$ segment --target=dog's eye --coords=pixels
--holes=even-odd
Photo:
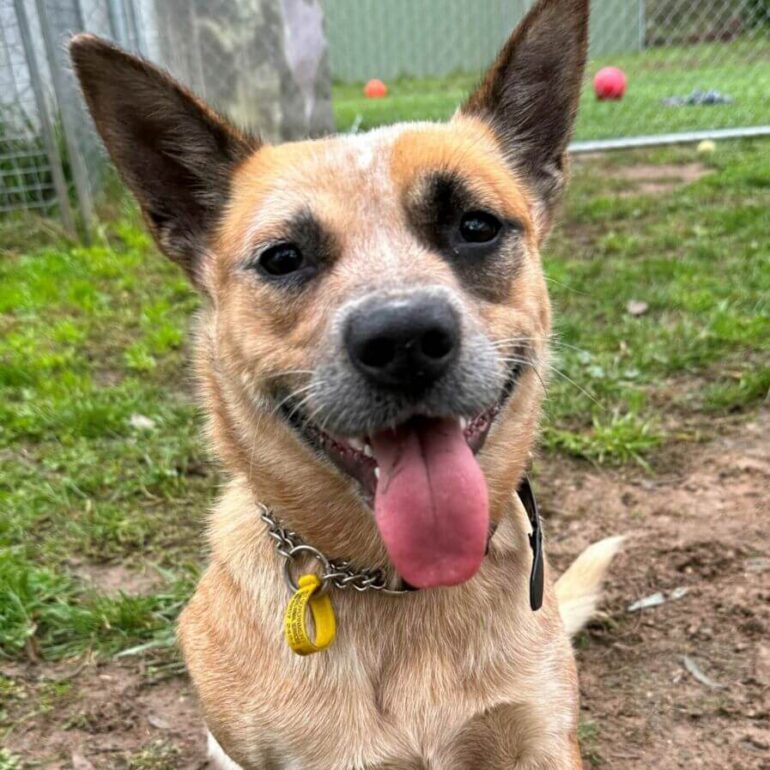
[[[488,243],[494,240],[499,233],[502,227],[501,222],[495,217],[487,212],[479,211],[473,211],[467,213],[462,217],[459,228],[461,237],[468,243]]]
[[[283,276],[295,272],[303,266],[304,262],[303,256],[298,247],[290,243],[281,243],[266,249],[259,258],[258,263],[263,270],[270,275],[275,276]]]

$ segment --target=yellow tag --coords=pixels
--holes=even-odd
[[[316,574],[306,574],[299,578],[297,591],[292,596],[287,606],[284,618],[284,629],[287,643],[294,652],[300,655],[308,655],[323,650],[333,642],[336,634],[336,622],[330,597],[326,594],[319,596],[314,596],[323,583]],[[310,638],[307,625],[307,610],[309,604],[315,627],[315,642]]]

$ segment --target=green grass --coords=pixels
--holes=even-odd
[[[153,652],[155,665],[173,664],[173,622],[195,579],[203,556],[202,521],[219,481],[213,471],[201,471],[206,456],[188,377],[184,329],[198,302],[179,271],[155,252],[131,209],[121,210],[87,249],[61,238],[55,228],[5,223],[0,234],[0,484],[0,656],[26,659],[71,657],[91,648],[108,655],[127,650]],[[711,174],[690,185],[652,195],[641,194],[621,173],[631,163],[679,164],[697,159],[692,148],[617,154],[577,165],[562,224],[543,254],[555,308],[556,340],[544,435],[545,451],[578,456],[599,464],[642,463],[653,469],[662,449],[711,429],[727,414],[748,418],[767,398],[770,379],[770,259],[767,244],[770,204],[770,143],[721,144],[709,163]],[[158,585],[148,592],[104,593],[85,578],[86,567],[105,564],[158,573]],[[637,318],[625,310],[630,299],[647,302],[649,310]],[[152,420],[148,427],[134,427],[136,414]]]
[[[18,757],[14,755],[8,750],[4,748],[0,748],[0,770],[20,770],[22,766],[21,761]]]
[[[650,49],[641,54],[619,56],[609,60],[592,61],[589,66],[576,133],[577,140],[600,139],[650,134],[770,124],[770,102],[767,95],[767,85],[770,81],[770,42],[762,32],[755,37],[730,43],[712,43],[682,47]],[[356,125],[363,129],[405,120],[445,120],[468,95],[478,79],[476,74],[422,79],[402,78],[389,84],[391,94],[383,100],[369,100],[362,96],[362,84],[336,84],[334,88],[334,107],[338,131],[345,131]],[[596,71],[607,64],[623,67],[629,77],[629,90],[623,102],[599,102],[594,98],[590,84]],[[734,104],[721,106],[662,107],[662,100],[673,95],[687,95],[696,89],[705,90],[715,89],[734,98]]]
[[[565,372],[569,381],[556,372],[552,375],[544,445],[600,462],[642,460],[654,447],[669,440],[671,420],[705,424],[713,413],[740,412],[766,400],[770,389],[770,259],[766,238],[770,217],[770,161],[767,142],[722,145],[709,163],[711,172],[698,181],[666,194],[634,194],[633,185],[618,174],[633,159],[663,163],[692,162],[696,157],[690,148],[609,155],[600,161],[578,165],[570,192],[567,222],[555,234],[545,250],[547,271],[556,314],[555,369]],[[649,310],[638,318],[626,310],[631,299],[647,303]],[[586,397],[569,379],[591,394]]]
[[[94,646],[110,652],[149,641],[171,642],[171,623],[189,589],[199,564],[201,517],[213,490],[214,479],[199,476],[204,451],[200,443],[197,411],[191,401],[183,342],[188,316],[196,305],[195,297],[178,271],[155,253],[132,212],[119,219],[97,246],[82,248],[63,241],[26,252],[11,249],[0,257],[0,632],[0,651],[6,655],[61,657]],[[78,564],[125,563],[129,568],[150,564],[166,577],[160,590],[150,595],[100,595],[79,575]],[[154,421],[151,430],[132,427],[131,416],[139,414]]]
[[[128,770],[173,770],[178,767],[178,760],[179,750],[165,742],[156,740],[148,745],[140,751],[131,755],[128,759]]]

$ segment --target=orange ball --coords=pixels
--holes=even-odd
[[[366,83],[363,92],[366,98],[377,99],[387,96],[388,89],[385,83],[378,79],[372,79]]]

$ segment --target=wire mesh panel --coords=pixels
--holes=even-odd
[[[242,127],[254,130],[272,140],[297,138],[328,133],[333,127],[323,9],[317,0],[124,0],[133,7],[138,26],[144,31],[142,51],[152,60],[165,66],[175,76]]]
[[[105,164],[101,145],[84,106],[77,83],[68,61],[67,44],[73,34],[85,31],[108,37],[113,37],[109,0],[35,0],[45,50],[51,73],[51,83],[59,112],[73,184],[76,190],[81,217],[87,230],[93,218],[93,201],[95,193],[100,187]]]
[[[85,107],[66,50],[73,34],[84,31],[115,40],[124,48],[143,54],[171,71],[173,75],[242,125],[274,140],[327,133],[332,130],[331,89],[320,0],[38,0],[0,0],[2,31],[0,42],[0,181],[0,212],[21,207],[49,210],[67,205],[69,185],[77,200],[79,213],[86,233],[93,217],[94,199],[102,184],[106,158]],[[59,150],[65,158],[66,184],[59,163],[53,163]],[[55,127],[55,135],[46,139],[43,129],[49,123]],[[31,32],[26,35],[18,18],[28,18]],[[49,106],[52,120],[41,119]]]
[[[48,108],[34,57],[33,38],[23,6],[12,0],[0,0],[0,214],[20,209],[35,210],[49,213],[59,206],[61,194],[66,196],[59,156],[55,144],[57,140],[48,113]]]
[[[364,81],[374,77],[392,80],[401,77],[443,76],[459,72],[480,72],[490,61],[521,14],[521,3],[512,4],[503,0],[477,0],[471,12],[467,0],[334,0],[325,3],[327,32],[329,36],[332,72],[335,79],[344,82]]]

